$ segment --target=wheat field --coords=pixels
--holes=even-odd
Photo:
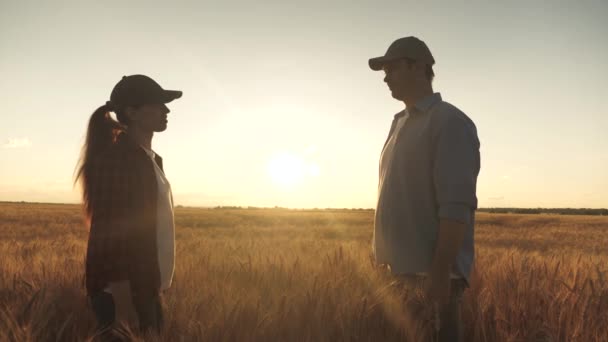
[[[389,275],[373,268],[369,258],[373,211],[254,209],[202,209],[176,208],[177,263],[173,287],[164,294],[165,328],[160,336],[139,337],[127,324],[119,329],[131,340],[193,341],[417,341],[419,330],[403,310],[403,296]],[[608,341],[608,217],[540,215],[489,214],[479,213],[476,227],[476,263],[469,289],[465,292],[462,308],[466,341]],[[82,281],[87,232],[78,206],[1,203],[0,211],[0,341],[81,341],[94,339],[95,321],[86,299]]]

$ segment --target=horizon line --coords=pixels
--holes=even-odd
[[[374,208],[354,207],[295,207],[273,206],[232,205],[212,205],[208,206],[194,205],[188,205],[176,204],[174,208],[189,208],[212,209],[228,209],[232,208],[237,209],[278,209],[301,210],[375,210]],[[608,210],[608,208],[598,207],[478,207],[476,211],[493,210],[600,210]],[[24,201],[14,201],[0,200],[0,204],[39,204],[62,205],[80,205],[83,203],[77,202],[46,202]]]

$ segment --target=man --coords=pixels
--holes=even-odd
[[[373,245],[376,263],[388,265],[392,273],[407,285],[422,286],[429,306],[436,308],[437,322],[436,334],[440,341],[459,341],[463,339],[460,312],[460,304],[462,293],[467,286],[474,255],[473,231],[475,212],[477,207],[476,182],[480,167],[479,144],[475,125],[462,111],[442,100],[440,93],[434,93],[432,85],[434,59],[427,45],[416,37],[404,37],[392,43],[384,56],[370,59],[368,64],[373,71],[384,70],[386,82],[393,97],[405,104],[405,109],[395,116],[380,158],[379,192],[375,220],[374,241]]]

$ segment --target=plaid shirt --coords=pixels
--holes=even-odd
[[[93,162],[89,196],[89,202],[92,214],[86,259],[85,279],[87,292],[91,294],[103,290],[111,281],[129,280],[133,295],[149,296],[157,293],[160,288],[160,276],[156,235],[157,195],[157,181],[152,161],[140,147],[123,134],[114,145]],[[156,155],[156,162],[162,170],[162,158]]]

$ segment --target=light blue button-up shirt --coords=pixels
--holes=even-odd
[[[451,273],[468,279],[474,258],[474,214],[477,207],[476,182],[480,167],[479,141],[474,123],[459,109],[444,101],[438,92],[421,100],[412,108],[408,108],[408,117],[400,130],[395,130],[396,122],[406,111],[398,113],[395,117],[387,142],[393,137],[392,158],[388,170],[380,170],[383,177],[379,189],[373,244],[376,260],[379,264],[389,264],[394,274],[416,274],[430,271],[439,228],[439,218],[453,219],[465,223],[467,227],[464,240]]]

